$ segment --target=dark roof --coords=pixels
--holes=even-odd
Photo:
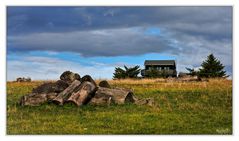
[[[175,65],[175,60],[145,60],[144,65]]]

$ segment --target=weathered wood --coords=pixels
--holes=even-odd
[[[60,93],[59,93],[57,97],[53,99],[53,102],[59,104],[59,105],[63,105],[65,101],[69,98],[74,91],[80,86],[81,82],[77,80],[75,80],[75,81],[71,83],[71,85],[65,89],[65,90]]]
[[[66,71],[62,73],[60,77],[60,79],[64,81],[70,85],[74,80],[79,80],[80,82],[80,78],[81,79],[79,74],[71,72],[72,71]]]
[[[154,101],[151,99],[137,99],[133,94],[132,90],[123,88],[111,88],[109,84],[106,80],[101,81],[99,84],[100,87],[98,87],[93,79],[89,75],[85,75],[81,80],[79,75],[66,70],[60,77],[61,80],[53,83],[53,82],[43,84],[32,90],[32,94],[24,95],[26,96],[21,97],[20,101],[20,105],[26,106],[24,105],[36,106],[40,105],[46,102],[53,102],[62,105],[66,102],[71,102],[79,106],[86,104],[101,105],[109,105],[112,103],[120,104],[129,103],[134,103],[138,105],[153,105]]]
[[[107,81],[106,80],[102,80],[99,84],[100,87],[111,88],[111,87]]]
[[[52,93],[56,92],[54,93],[59,93],[66,89],[69,85],[64,81],[63,80],[59,80],[55,82],[51,82],[45,83],[37,87],[32,90],[32,93]]]
[[[48,94],[44,93],[39,94],[35,93],[31,93],[33,94],[29,94],[21,97],[20,100],[19,104],[22,106],[38,106],[46,102],[48,102],[55,98],[57,95],[57,93],[46,93]]]
[[[112,102],[116,103],[117,104],[132,103],[136,100],[134,100],[133,92],[131,90],[123,89],[112,89],[101,87],[99,87],[98,90],[97,90],[95,95],[97,96],[98,95],[100,96],[107,95],[112,97]],[[102,102],[102,99],[98,98],[98,100],[101,100]],[[93,99],[95,101],[97,101],[97,99]],[[94,103],[98,103],[96,102],[95,102]],[[94,102],[90,102],[92,103]]]
[[[89,102],[89,101],[94,95],[97,88],[93,83],[86,81],[82,83],[78,89],[74,92],[72,94],[66,102],[72,102],[78,106],[80,106]]]
[[[95,86],[96,88],[97,86],[97,85],[90,75],[86,75],[81,78],[81,83],[85,82],[86,81],[93,83]]]
[[[94,97],[90,100],[89,104],[94,105],[110,105],[113,101],[112,100],[112,96],[102,93],[96,93]]]
[[[57,97],[58,93],[47,93],[46,95],[48,103],[49,102],[53,101],[53,99]]]

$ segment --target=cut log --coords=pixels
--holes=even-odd
[[[59,80],[58,81],[53,83],[54,82],[51,82],[45,83],[37,87],[32,90],[32,93],[59,93],[61,92],[69,86],[65,81]]]
[[[105,80],[104,80],[100,82],[99,85],[100,87],[111,88],[111,87],[107,81]]]
[[[66,71],[62,73],[60,77],[60,79],[66,82],[70,85],[74,80],[79,80],[80,82],[80,78],[81,79],[79,74],[71,72],[72,71]]]
[[[48,103],[49,102],[53,101],[53,99],[57,97],[58,93],[48,93],[46,94],[47,98]]]
[[[133,92],[131,90],[123,89],[112,89],[101,87],[100,86],[96,92],[95,96],[101,97],[99,96],[103,96],[106,97],[102,99],[106,99],[108,98],[103,95],[107,95],[112,97],[112,102],[116,103],[117,104],[131,103],[135,102],[134,95],[133,97]],[[99,101],[106,101],[99,98],[92,98],[94,99],[90,102],[93,103],[102,103]]]
[[[72,94],[66,102],[71,102],[77,105],[78,106],[80,106],[89,102],[89,101],[94,95],[97,88],[93,83],[86,81],[82,83],[78,89],[74,92]]]
[[[112,102],[112,96],[102,93],[96,93],[94,97],[90,100],[89,104],[94,105],[110,105]]]
[[[47,101],[47,99],[46,94],[27,94],[29,95],[22,96],[20,99],[19,105],[20,104],[22,106],[38,106],[43,103]]]
[[[19,104],[22,106],[38,106],[46,102],[50,101],[56,97],[57,95],[57,93],[47,93],[49,94],[42,93],[40,94],[34,93],[30,94],[29,94],[21,97]]]
[[[97,86],[97,85],[90,75],[86,75],[81,78],[81,83],[85,82],[86,81],[93,83],[95,86],[96,88]]]
[[[60,93],[59,93],[57,97],[53,99],[53,102],[59,104],[59,105],[63,105],[65,101],[69,98],[74,91],[80,86],[81,82],[77,80],[76,80],[72,83],[71,84],[71,85],[65,89],[65,90]]]

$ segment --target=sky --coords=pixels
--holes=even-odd
[[[10,81],[14,80],[18,77],[30,77],[34,80],[54,80],[59,79],[60,74],[67,70],[79,73],[82,76],[87,74],[91,75],[94,79],[110,79],[112,78],[115,67],[132,66],[138,65],[143,69],[144,60],[175,60],[177,65],[177,72],[186,72],[185,67],[193,68],[197,69],[209,54],[213,53],[223,64],[228,75],[232,76],[232,7],[138,7],[21,7],[7,6],[7,80]]]

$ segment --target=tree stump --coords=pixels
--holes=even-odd
[[[82,83],[79,88],[76,89],[78,90],[74,90],[76,91],[72,93],[68,100],[65,101],[67,102],[71,102],[77,105],[78,106],[80,106],[89,102],[89,101],[94,95],[97,88],[93,83],[86,81]]]
[[[69,98],[74,91],[80,86],[81,82],[77,80],[75,80],[72,84],[63,91],[60,93],[59,93],[57,97],[53,99],[53,102],[59,104],[59,105],[63,105],[65,101]]]

